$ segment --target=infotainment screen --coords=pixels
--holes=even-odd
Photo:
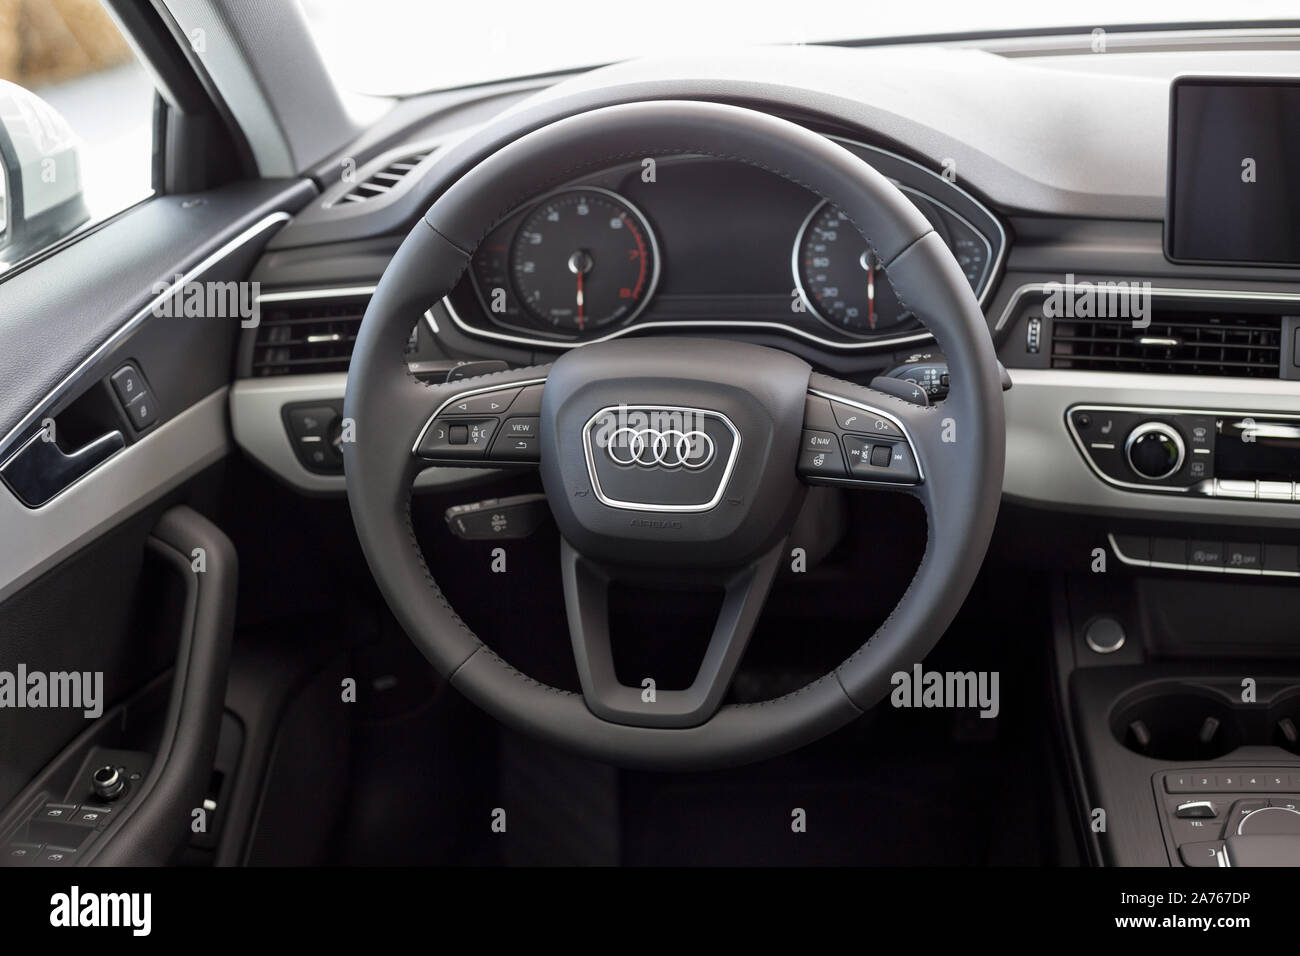
[[[1300,79],[1181,77],[1172,86],[1165,235],[1166,254],[1173,260],[1273,265],[1300,265]]]

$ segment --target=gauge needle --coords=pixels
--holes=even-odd
[[[584,274],[592,268],[593,261],[590,255],[584,250],[580,249],[571,254],[567,261],[568,269],[575,274],[577,282],[576,300],[577,308],[577,325],[579,330],[583,330],[585,325],[584,304]]]
[[[870,328],[874,330],[876,326],[876,320],[874,311],[875,279],[875,262],[870,250],[864,252],[860,258],[860,263],[867,273],[868,322]]]
[[[577,284],[576,301],[578,311],[577,320],[579,330],[584,330],[585,321],[583,311],[584,302],[583,287],[583,273],[580,271],[576,273]]]

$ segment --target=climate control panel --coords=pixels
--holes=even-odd
[[[1275,413],[1096,405],[1076,405],[1067,410],[1065,426],[1088,466],[1100,479],[1116,487],[1141,492],[1273,501],[1300,501],[1300,416]]]

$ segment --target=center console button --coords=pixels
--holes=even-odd
[[[1257,543],[1250,544],[1244,543],[1229,543],[1226,547],[1225,566],[1228,570],[1236,572],[1259,574],[1261,570],[1261,546]]]
[[[1213,803],[1207,800],[1196,800],[1180,803],[1175,810],[1175,817],[1189,819],[1211,819],[1217,816],[1216,808]]]
[[[1187,541],[1183,539],[1159,538],[1153,538],[1151,544],[1151,559],[1154,563],[1184,567],[1187,562]]]
[[[1295,573],[1300,573],[1300,548],[1294,545],[1263,544],[1263,569],[1267,571],[1277,571]]]
[[[1190,566],[1221,569],[1224,565],[1224,547],[1222,542],[1216,542],[1193,540],[1189,544],[1186,558]]]
[[[1223,841],[1210,841],[1206,842],[1191,843],[1181,846],[1179,852],[1184,864],[1189,867],[1218,867],[1227,866]]]
[[[1215,497],[1251,499],[1256,498],[1256,483],[1252,481],[1224,479],[1216,479],[1214,485]]]
[[[1270,481],[1262,480],[1257,483],[1257,497],[1261,500],[1278,500],[1289,501],[1293,499],[1293,484],[1288,481]]]

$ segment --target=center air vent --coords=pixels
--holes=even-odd
[[[1196,310],[1166,307],[1153,303],[1150,326],[1136,329],[1131,318],[1055,318],[1052,322],[1051,368],[1065,369],[1261,378],[1279,378],[1281,370],[1282,317],[1276,314]]]
[[[349,296],[260,301],[260,320],[252,352],[250,374],[254,377],[346,371],[364,312],[370,297],[368,293]]]
[[[341,205],[345,203],[359,203],[386,194],[393,189],[426,158],[435,150],[431,148],[403,156],[389,163],[382,168],[365,176],[350,189],[330,205]]]

